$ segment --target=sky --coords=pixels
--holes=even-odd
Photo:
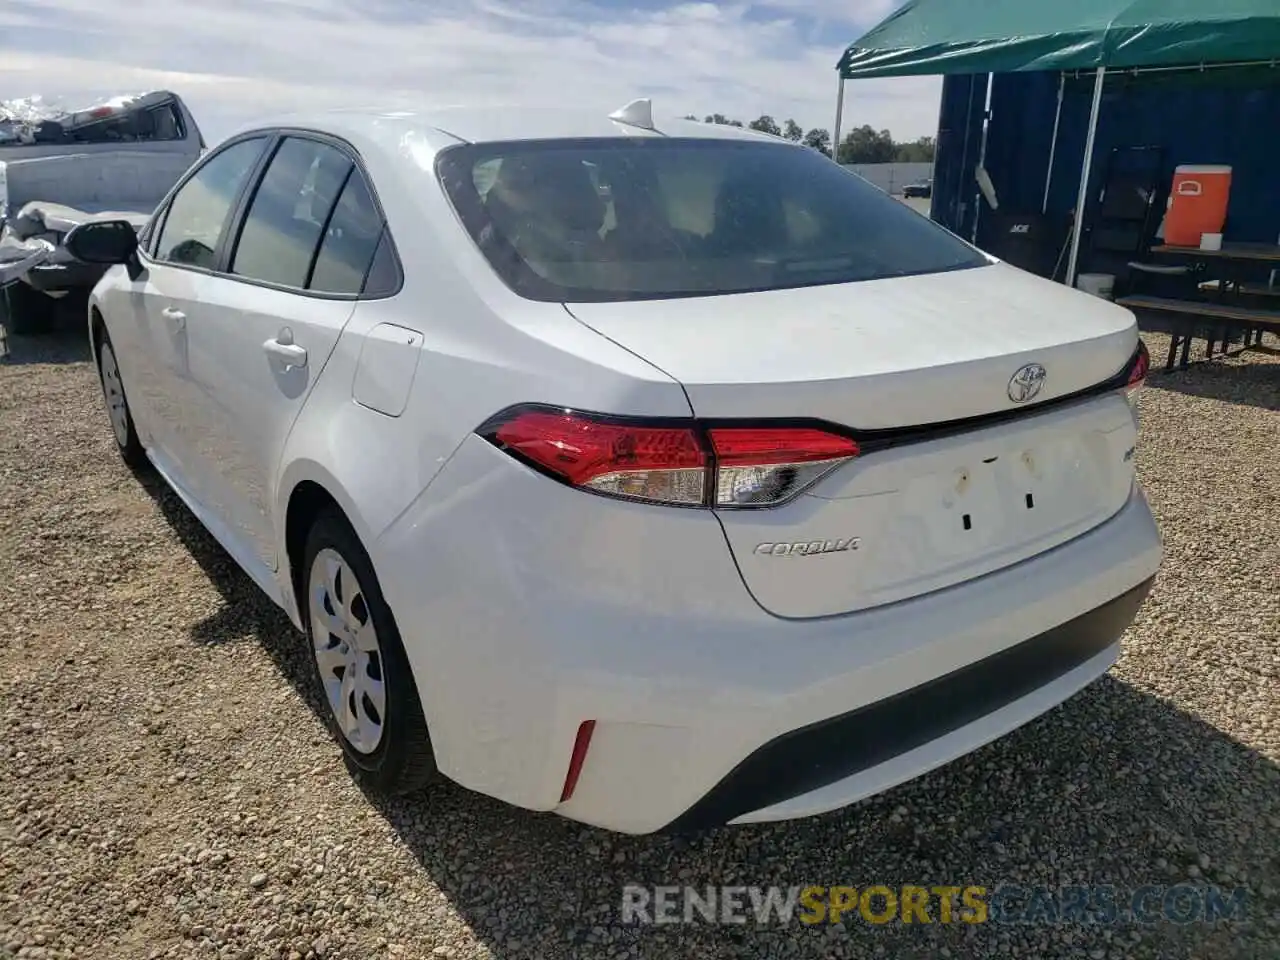
[[[805,128],[833,126],[837,82],[834,66],[843,48],[894,9],[897,0],[770,0],[717,3],[658,0],[165,0],[132,0],[125,6],[94,0],[0,0],[0,100],[37,95],[73,108],[99,97],[169,88],[185,98],[211,145],[236,127],[268,114],[331,105],[407,109],[456,104],[541,105],[564,103],[610,111],[636,97],[652,97],[656,114],[703,116],[717,112],[746,121],[767,113],[780,123],[790,116]],[[852,81],[847,84],[844,129],[866,123],[906,140],[936,133],[940,81],[934,77]]]

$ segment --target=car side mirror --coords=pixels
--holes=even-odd
[[[65,237],[63,245],[75,258],[86,263],[105,264],[133,264],[137,263],[138,237],[133,225],[124,220],[86,222],[75,227]]]

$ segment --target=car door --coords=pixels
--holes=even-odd
[[[224,273],[212,278],[204,290],[199,323],[188,323],[191,378],[201,392],[200,423],[205,437],[201,455],[212,488],[207,503],[246,554],[273,571],[278,563],[273,521],[276,475],[285,440],[354,309],[379,245],[384,227],[365,176],[345,146],[319,136],[291,134],[280,139],[257,184],[243,202],[243,215],[226,254]]]
[[[198,400],[190,379],[189,325],[200,317],[216,258],[240,195],[261,159],[269,137],[260,136],[234,141],[213,154],[187,177],[156,215],[148,229],[140,255],[144,269],[131,281],[122,339],[121,360],[146,444],[162,469],[195,500],[203,499],[200,472],[192,469],[200,442]]]

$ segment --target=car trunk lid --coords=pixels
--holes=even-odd
[[[769,508],[719,510],[728,545],[749,589],[766,610],[785,617],[824,616],[862,609],[945,587],[1034,556],[1099,524],[1122,507],[1132,487],[1136,422],[1120,391],[1089,397],[1082,394],[1122,372],[1138,343],[1130,312],[998,263],[987,267],[923,276],[720,297],[569,305],[580,321],[661,368],[684,386],[696,417],[711,420],[823,421],[863,439],[865,450],[789,502]],[[1043,380],[1016,376],[1030,364],[1044,368]],[[1044,403],[1079,395],[1082,399],[1044,409]],[[965,429],[930,429],[972,419]]]

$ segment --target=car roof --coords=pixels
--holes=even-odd
[[[419,111],[355,107],[281,115],[243,126],[233,134],[280,127],[314,130],[329,133],[356,144],[373,143],[394,149],[404,142],[404,137],[415,133],[432,142],[442,135],[453,141],[476,143],[527,140],[593,138],[683,137],[789,143],[781,138],[749,129],[674,117],[655,116],[653,130],[611,120],[606,110],[535,106],[451,106]]]

